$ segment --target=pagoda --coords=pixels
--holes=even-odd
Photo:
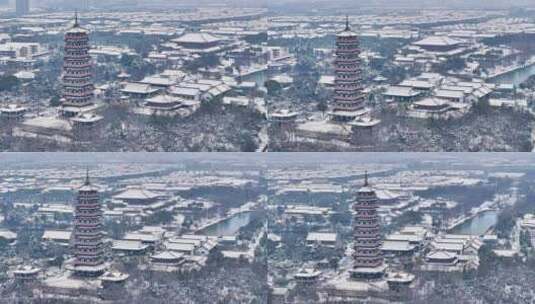
[[[330,119],[332,122],[345,124],[349,125],[354,135],[354,141],[365,143],[373,136],[373,130],[381,121],[372,117],[371,113],[366,106],[366,100],[367,96],[362,85],[363,81],[362,76],[362,63],[360,57],[361,52],[358,34],[351,30],[348,17],[346,17],[346,25],[345,29],[337,34],[336,39],[336,48],[334,64],[335,75],[334,86],[334,97],[329,114]]]
[[[385,273],[386,268],[381,250],[382,242],[379,217],[377,210],[378,208],[376,192],[368,183],[368,177],[366,171],[364,185],[359,190],[357,194],[357,199],[353,206],[354,215],[353,230],[354,249],[353,258],[353,267],[351,274],[352,279],[371,280],[379,280],[383,278]]]
[[[333,121],[342,122],[351,122],[369,113],[365,106],[365,100],[366,96],[363,91],[362,82],[361,60],[359,56],[361,52],[357,33],[353,32],[350,27],[348,18],[346,18],[346,27],[344,31],[338,33],[336,37],[336,58],[334,62],[335,76],[334,100],[331,106],[330,116]]]
[[[89,178],[88,172],[83,186],[79,190],[75,207],[74,226],[72,237],[72,249],[74,257],[73,266],[74,273],[84,276],[99,276],[107,269],[104,260],[104,252],[102,222],[102,212],[99,197],[98,188],[91,184]]]
[[[62,111],[65,116],[71,117],[83,112],[83,108],[93,105],[93,97],[94,86],[92,80],[92,70],[93,66],[91,57],[89,54],[89,31],[81,27],[78,20],[78,15],[76,12],[74,25],[66,32],[64,40],[65,41],[64,52],[64,60],[62,80],[63,86]]]

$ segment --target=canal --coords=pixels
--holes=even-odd
[[[532,75],[535,75],[535,65],[531,65],[499,76],[491,80],[492,83],[505,84],[512,84],[518,86],[523,83],[527,81]]]
[[[257,86],[262,87],[268,78],[267,75],[267,71],[265,70],[259,70],[248,75],[242,76],[242,81],[247,82],[255,82]]]
[[[498,211],[491,210],[480,213],[473,218],[453,228],[450,232],[454,234],[473,235],[483,235],[486,231],[497,223],[498,215]]]
[[[202,234],[212,236],[232,236],[237,234],[240,228],[248,224],[255,216],[253,212],[243,212],[245,213],[240,213],[230,218],[208,227],[201,231]]]

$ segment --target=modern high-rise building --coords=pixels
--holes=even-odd
[[[356,201],[353,206],[354,216],[353,230],[354,246],[353,260],[354,264],[351,273],[352,278],[367,280],[381,279],[384,275],[386,268],[381,250],[382,242],[382,238],[380,228],[380,222],[377,210],[378,209],[376,191],[368,184],[368,178],[366,172],[364,184],[358,191]]]
[[[62,102],[64,116],[75,116],[82,112],[82,108],[93,104],[93,96],[94,86],[92,80],[92,60],[89,54],[89,32],[80,26],[78,19],[78,15],[76,13],[74,26],[66,32],[65,36],[64,59],[63,74],[62,78],[63,86],[63,97]]]
[[[334,62],[335,76],[334,100],[331,106],[330,116],[332,120],[340,122],[350,122],[365,115],[369,112],[365,107],[365,100],[366,96],[363,91],[362,82],[362,77],[359,40],[357,34],[350,29],[349,20],[347,18],[345,30],[337,34],[336,39],[336,57]]]
[[[88,173],[87,173],[85,182],[78,192],[77,201],[75,208],[74,225],[72,240],[72,248],[74,259],[73,264],[75,273],[85,276],[97,276],[102,274],[106,268],[104,258],[104,252],[102,224],[102,218],[103,214],[99,197],[98,188],[91,184]]]
[[[29,14],[30,10],[30,0],[16,0],[15,4],[16,6],[16,14],[19,16],[21,16]]]
[[[88,0],[79,0],[81,1],[81,5],[80,9],[84,11],[85,11],[89,10],[90,6],[90,1]]]

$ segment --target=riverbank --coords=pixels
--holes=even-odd
[[[496,225],[499,211],[498,209],[485,209],[487,210],[482,210],[476,214],[465,218],[459,223],[451,229],[450,228],[449,233],[455,234],[468,235],[475,235],[480,236],[484,235],[490,231]]]
[[[468,215],[469,216],[464,215],[457,218],[451,223],[448,225],[447,230],[450,231],[455,229],[462,225],[468,221],[473,219],[477,216],[483,213],[491,211],[498,211],[498,209],[496,208],[485,208],[479,210],[475,213]]]
[[[231,220],[232,218],[241,214],[253,212],[258,205],[258,203],[253,202],[249,202],[238,208],[230,209],[226,216],[222,217],[213,218],[208,220],[204,223],[203,223],[198,227],[193,228],[193,232],[196,234],[201,234],[207,230],[226,221]]]
[[[483,235],[486,233],[496,224],[498,215],[501,210],[500,206],[508,205],[507,206],[513,205],[517,197],[516,191],[514,191],[508,195],[502,194],[495,195],[494,200],[485,202],[480,206],[472,210],[470,215],[463,215],[457,218],[450,223],[447,228],[448,232],[460,234],[465,234],[463,233],[458,233],[463,231],[460,226],[467,225],[468,221],[472,221],[478,217],[481,217],[481,224],[486,227],[474,227],[479,225],[477,223],[463,230],[465,231],[481,230],[478,234]],[[485,218],[485,214],[489,214],[489,218]]]
[[[535,56],[528,60],[523,64],[519,64],[499,70],[484,78],[487,82],[508,84],[512,84],[517,86],[526,81],[530,76],[535,75]]]

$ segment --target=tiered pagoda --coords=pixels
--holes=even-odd
[[[334,62],[335,76],[335,81],[334,100],[331,106],[330,116],[333,121],[342,122],[351,122],[367,114],[369,112],[365,107],[365,100],[366,96],[362,87],[360,49],[358,37],[357,33],[352,31],[349,24],[349,19],[346,19],[346,29],[336,35],[336,58]]]
[[[106,269],[104,258],[104,252],[102,224],[102,213],[98,190],[98,188],[91,184],[89,178],[89,174],[87,174],[84,184],[79,190],[75,209],[74,226],[72,238],[72,249],[74,257],[73,266],[74,273],[84,276],[100,276]]]
[[[62,110],[65,116],[71,117],[83,112],[83,108],[93,104],[93,97],[94,86],[92,80],[92,60],[89,54],[89,31],[81,27],[78,21],[78,16],[76,13],[74,26],[68,30],[65,35],[64,58],[63,74],[62,78],[63,86]]]
[[[352,141],[358,142],[361,144],[369,144],[373,137],[373,130],[380,122],[380,120],[373,118],[368,108],[366,108],[366,100],[367,96],[363,87],[362,71],[360,55],[361,52],[357,33],[351,30],[348,18],[346,18],[346,29],[336,35],[336,57],[334,62],[335,78],[334,98],[329,113],[330,120],[336,123],[348,124],[351,128],[353,135]]]
[[[353,257],[354,263],[351,272],[352,279],[371,280],[382,279],[385,273],[386,268],[381,250],[382,240],[379,217],[377,211],[378,207],[376,193],[372,187],[368,184],[368,177],[366,172],[364,185],[359,190],[357,194],[357,199],[353,206],[354,216],[353,230],[354,244],[354,250]]]

